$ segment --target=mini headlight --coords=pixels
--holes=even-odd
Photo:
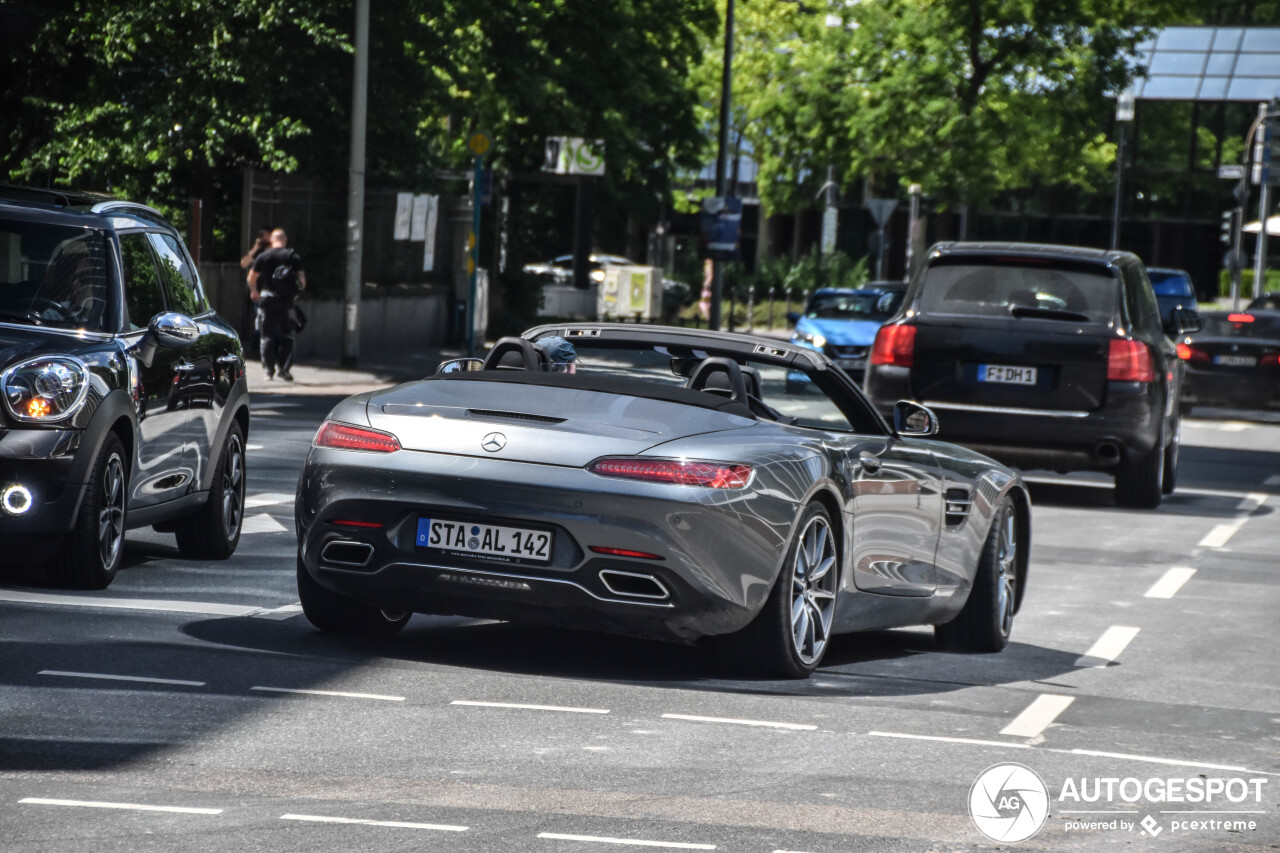
[[[825,337],[821,334],[816,332],[811,332],[797,331],[794,336],[795,342],[802,342],[810,345],[818,349],[822,349],[826,343]]]
[[[63,420],[75,414],[83,404],[89,388],[88,371],[84,364],[78,360],[67,356],[54,356],[30,359],[13,365],[0,374],[0,393],[9,412],[17,420],[30,423],[53,422]]]
[[[32,507],[32,495],[27,488],[19,484],[11,484],[0,490],[0,507],[8,514],[17,516],[25,513]]]

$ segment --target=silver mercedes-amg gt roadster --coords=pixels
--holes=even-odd
[[[334,407],[315,438],[299,482],[296,510],[299,595],[306,617],[322,631],[391,635],[416,612],[530,622],[685,642],[726,635],[735,656],[763,676],[804,677],[818,667],[834,633],[933,624],[944,647],[995,652],[1005,647],[1027,583],[1031,501],[1017,473],[977,453],[935,440],[936,416],[917,403],[899,402],[891,428],[844,372],[816,351],[746,335],[631,324],[545,325],[497,342],[485,358],[447,362],[429,378],[351,397]],[[787,382],[799,370],[811,381]]]

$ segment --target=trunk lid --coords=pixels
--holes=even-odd
[[[367,411],[371,426],[395,434],[405,449],[446,454],[580,467],[604,455],[635,455],[661,443],[686,436],[751,426],[756,421],[721,411],[669,401],[570,387],[485,381],[450,380],[417,382],[392,388],[370,399]]]

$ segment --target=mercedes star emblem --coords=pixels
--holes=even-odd
[[[486,435],[482,440],[482,448],[486,451],[491,453],[500,451],[505,447],[506,441],[506,437],[503,433],[497,432],[493,432]]]

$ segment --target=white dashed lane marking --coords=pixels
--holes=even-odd
[[[1144,598],[1171,599],[1196,572],[1196,568],[1176,567],[1170,569],[1146,592]]]
[[[161,812],[208,815],[217,815],[222,813],[223,809],[170,806],[160,806],[140,804],[36,798],[24,798],[18,802],[22,804],[109,809],[116,809],[153,812]]]
[[[698,722],[718,723],[758,727],[765,727],[789,730],[812,731],[817,729],[816,725],[742,719],[674,714],[667,713],[661,716],[665,719],[669,719]]]
[[[242,530],[242,534],[276,533],[286,531],[286,527],[270,515],[262,513],[244,519]]]
[[[1249,519],[1254,512],[1267,502],[1268,495],[1264,493],[1250,493],[1237,505],[1237,511],[1241,515],[1230,523],[1216,525],[1199,543],[1199,547],[1214,548],[1223,548],[1230,539]]]
[[[1006,727],[999,734],[1031,738],[1039,736],[1064,710],[1074,702],[1074,697],[1055,694],[1042,694],[1035,700]]]
[[[259,493],[247,496],[245,503],[245,508],[250,509],[294,502],[296,496],[292,493],[276,493],[269,492],[265,493]]]
[[[552,833],[538,833],[538,838],[553,840],[563,840],[602,843],[606,844],[653,847],[675,849],[698,850],[716,850],[716,845],[704,844],[634,839]]]
[[[451,705],[493,708],[514,709],[595,714],[609,714],[609,710],[603,709],[579,707],[557,706],[517,703],[488,702],[484,701],[454,700]]]
[[[1088,651],[1075,662],[1075,666],[1097,668],[1106,666],[1117,658],[1140,631],[1139,627],[1111,626]]]
[[[205,686],[206,682],[123,675],[65,671],[41,670],[37,675],[73,678],[135,682],[164,685],[200,687]]]
[[[399,696],[350,692],[286,688],[266,686],[254,686],[249,689],[253,691],[289,694],[298,694],[331,697],[367,699],[400,702],[405,701],[405,697]]]
[[[384,821],[339,817],[296,814],[286,814],[281,816],[280,820],[343,824],[353,824],[370,826],[455,832],[466,832],[470,827],[464,826],[396,821]]]

